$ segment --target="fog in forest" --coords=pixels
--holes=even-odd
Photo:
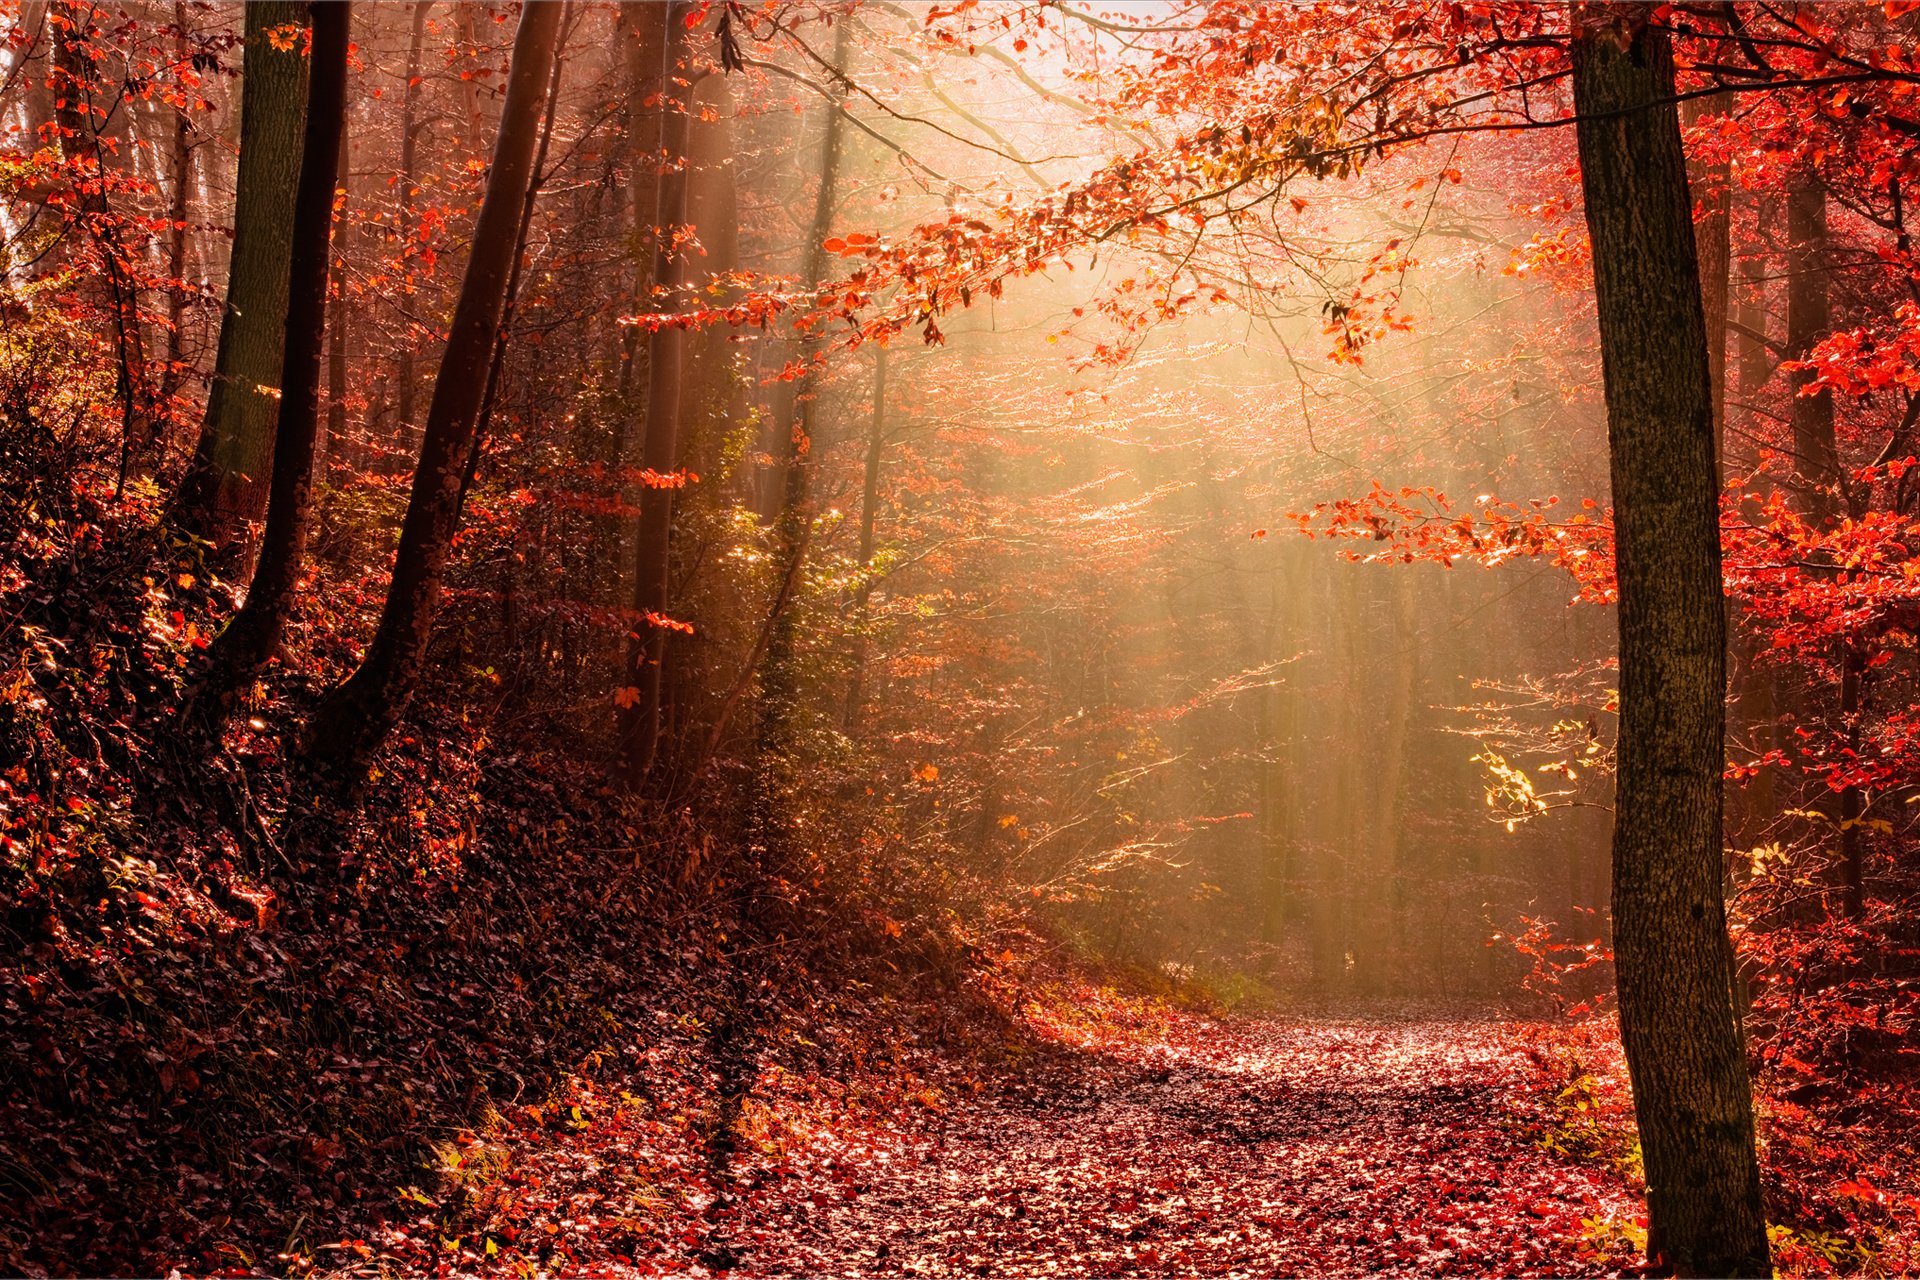
[[[1920,266],[1909,214],[1920,173],[1920,6],[1013,0],[121,0],[0,0],[0,1083],[0,1274],[224,1274],[1897,1275],[1919,1270],[1920,1028]]]

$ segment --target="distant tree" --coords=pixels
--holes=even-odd
[[[70,0],[51,11],[48,20],[53,29],[54,117],[75,190],[74,209],[77,222],[98,249],[101,274],[107,290],[117,364],[117,387],[122,409],[121,483],[154,445],[155,405],[147,367],[136,280],[131,269],[133,254],[108,195],[111,180],[100,133],[110,109],[104,102],[95,53],[97,9],[89,0]]]
[[[186,283],[187,239],[189,198],[194,175],[191,115],[184,100],[174,106],[171,133],[166,273],[168,299],[165,352],[159,390],[162,401],[170,400],[178,388],[182,371],[182,337],[188,297]],[[177,69],[189,66],[186,0],[175,0],[173,15],[174,40],[173,55]]]
[[[633,604],[636,615],[626,661],[633,690],[621,720],[621,769],[627,784],[637,786],[653,764],[661,731],[662,676],[668,630],[652,621],[667,612],[674,489],[666,484],[650,483],[641,492]],[[659,37],[666,47],[646,96],[662,103],[661,149],[647,161],[663,170],[651,184],[658,206],[650,209],[635,201],[636,228],[650,234],[654,247],[651,275],[657,308],[675,306],[686,277],[686,250],[675,245],[675,229],[687,222],[690,107],[664,101],[673,67],[687,53],[685,3],[673,2],[625,10],[623,14],[653,19],[664,27]],[[685,337],[679,325],[656,327],[648,340],[647,387],[641,466],[655,476],[667,476],[677,468]],[[637,46],[647,47],[637,19],[628,33]],[[644,85],[636,81],[631,91],[640,93]]]
[[[421,134],[433,120],[422,117],[420,109],[426,24],[432,5],[431,0],[418,0],[412,7],[405,85],[402,94],[399,169],[396,176],[398,250],[403,302],[402,335],[397,349],[395,370],[397,426],[391,465],[396,466],[414,446],[416,381],[413,316],[418,228],[416,187],[419,180],[418,147]]]

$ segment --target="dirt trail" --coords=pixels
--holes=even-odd
[[[1217,1022],[1179,1016],[1158,1041],[1096,1048],[1063,1085],[1058,1073],[1041,1073],[1030,1089],[966,1101],[920,1132],[859,1138],[818,1135],[789,1174],[742,1194],[721,1230],[731,1261],[749,1273],[1072,1275],[1592,1274],[1607,1264],[1580,1252],[1584,1218],[1631,1218],[1634,1199],[1607,1173],[1543,1152],[1507,1122],[1503,1099],[1522,1071],[1517,1049],[1498,1023],[1466,1021]]]

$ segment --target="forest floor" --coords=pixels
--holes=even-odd
[[[724,1160],[680,1161],[680,1190],[667,1185],[659,1149],[635,1151],[632,1122],[605,1124],[591,1098],[559,1130],[531,1128],[495,1147],[495,1164],[544,1189],[537,1202],[489,1214],[491,1235],[460,1242],[424,1230],[430,1252],[369,1241],[346,1272],[379,1273],[404,1257],[415,1267],[524,1274],[526,1266],[607,1274],[1002,1275],[1134,1275],[1617,1274],[1629,1264],[1637,1198],[1616,1170],[1554,1142],[1549,1063],[1511,1021],[1412,1014],[1224,1020],[1081,988],[1093,1001],[1027,1006],[1028,1061],[1003,1064],[984,1080],[956,1069],[926,1073],[904,1098],[865,1097],[855,1087],[821,1093],[814,1082],[766,1077],[737,1115],[736,1149]]]
[[[892,1140],[818,1144],[800,1157],[800,1187],[773,1186],[742,1202],[735,1237],[750,1270],[815,1274],[1535,1274],[1594,1269],[1607,1245],[1601,1223],[1632,1220],[1633,1198],[1609,1171],[1547,1152],[1527,1133],[1514,1104],[1526,1074],[1510,1029],[1495,1023],[1423,1020],[1223,1021],[1174,1014],[1155,1036],[1085,1048],[1080,1062],[962,1106]]]

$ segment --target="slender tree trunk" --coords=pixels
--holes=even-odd
[[[1736,313],[1741,328],[1736,345],[1737,354],[1738,386],[1742,400],[1752,404],[1774,372],[1774,358],[1765,340],[1769,324],[1766,244],[1772,203],[1763,194],[1751,194],[1756,242],[1754,250],[1742,257],[1740,266],[1741,294]]]
[[[628,247],[633,270],[633,306],[638,307],[651,291],[654,260],[652,230],[660,206],[664,177],[658,158],[665,146],[665,66],[673,41],[663,4],[621,6],[618,17],[618,37],[624,49],[627,93],[625,135],[629,179],[622,192],[629,208]],[[632,404],[642,362],[642,333],[630,325],[622,331],[617,390],[623,408]],[[623,412],[617,421],[613,452],[618,467],[628,466],[631,412]]]
[[[287,341],[288,291],[309,64],[292,34],[307,24],[307,4],[263,0],[247,5],[239,167],[227,293],[207,407],[195,454],[176,500],[176,523],[220,547],[250,541],[249,526],[259,520],[268,503],[269,476],[281,406],[282,361]]]
[[[782,564],[802,546],[801,530],[810,519],[809,496],[817,385],[809,359],[814,343],[802,339],[797,353],[806,368],[792,383],[793,393],[790,419],[783,439],[777,442],[780,557]],[[839,114],[830,103],[825,116],[816,204],[808,228],[801,275],[801,287],[809,294],[817,291],[826,268],[824,242],[829,233],[838,192],[843,133]],[[778,664],[791,654],[792,627],[783,625],[775,638],[769,659]],[[847,23],[837,25],[834,68],[844,68],[848,52]]]
[[[416,686],[440,603],[442,579],[457,523],[466,472],[511,273],[524,202],[532,180],[543,102],[558,49],[564,5],[558,0],[532,0],[521,9],[502,118],[472,246],[435,387],[390,586],[378,629],[359,670],[325,699],[311,721],[307,752],[310,763],[335,771],[337,781],[351,787],[364,763],[403,711]]]
[[[659,745],[667,629],[652,620],[667,615],[674,489],[649,485],[641,487],[633,603],[635,615],[627,655],[627,670],[637,694],[624,709],[620,727],[621,771],[625,785],[637,790],[652,765]],[[675,231],[687,222],[690,104],[666,104],[664,93],[673,82],[673,69],[686,51],[684,5],[676,0],[658,9],[665,26],[659,82],[662,96],[661,153],[655,163],[666,168],[657,179],[658,202],[654,227],[653,307],[678,307],[686,273],[686,252],[674,248]],[[676,470],[686,335],[676,325],[655,328],[648,339],[648,382],[641,466],[663,476]]]
[[[250,684],[278,652],[294,600],[310,525],[313,460],[319,421],[320,376],[326,313],[326,291],[341,131],[343,127],[351,6],[345,2],[312,5],[311,81],[294,212],[285,328],[284,379],[273,448],[271,486],[260,556],[244,605],[211,647],[207,685],[216,700],[204,710],[217,732],[233,693]]]
[[[869,644],[867,629],[869,624],[870,602],[875,584],[871,577],[876,538],[881,476],[886,437],[887,347],[876,343],[871,414],[864,465],[858,555],[862,579],[856,590],[853,624],[854,648],[844,720],[847,733],[856,730],[861,712]]]
[[[1585,205],[1593,254],[1610,443],[1620,622],[1620,731],[1615,805],[1613,923],[1620,1017],[1646,1171],[1650,1260],[1686,1276],[1768,1277],[1772,1273],[1756,1156],[1750,1088],[1735,1006],[1722,885],[1722,775],[1724,763],[1725,630],[1710,373],[1686,170],[1673,100],[1674,72],[1667,34],[1649,23],[1652,11],[1628,4],[1579,4],[1574,9],[1573,81]]]
[[[343,449],[347,435],[347,401],[349,377],[349,317],[346,272],[345,206],[353,200],[351,126],[350,119],[343,123],[340,145],[338,185],[343,197],[341,220],[342,235],[336,238],[332,260],[328,349],[327,429],[324,456],[334,460]]]
[[[62,20],[55,24],[53,58],[59,81],[54,100],[54,114],[61,133],[63,153],[79,160],[79,208],[81,225],[99,250],[118,359],[118,387],[123,419],[121,483],[139,466],[153,443],[153,398],[146,361],[132,257],[107,193],[108,169],[100,138],[103,110],[95,100],[99,80],[90,43],[98,34],[93,25],[97,10],[91,0],[64,0]]]
[[[397,224],[400,241],[397,257],[402,281],[402,321],[395,371],[397,423],[387,470],[398,470],[412,451],[414,438],[416,377],[414,351],[416,333],[413,313],[417,292],[414,279],[417,227],[415,196],[419,134],[425,126],[418,118],[422,83],[425,28],[432,0],[416,0],[413,6],[406,83],[403,94]]]
[[[468,73],[458,80],[465,136],[470,149],[476,153],[483,144],[483,121],[480,107],[479,84],[470,72],[478,66],[479,58],[476,13],[482,6],[475,0],[455,0],[455,22],[460,61],[466,65]]]
[[[523,198],[501,317],[488,365],[486,379],[462,481],[456,523],[464,510],[464,503],[476,476],[512,334],[520,285],[526,262],[527,243],[540,190],[547,175],[546,162],[559,104],[559,82],[564,69],[564,59],[557,55],[552,61],[545,97],[545,107],[533,161],[533,176]],[[567,20],[572,11],[572,0],[562,0],[562,32],[570,30]]]
[[[1789,267],[1787,341],[1789,359],[1802,360],[1831,330],[1825,188],[1814,173],[1801,173],[1788,194]],[[1816,376],[1812,370],[1797,370],[1788,378],[1792,394],[1789,412],[1799,480],[1796,490],[1805,516],[1818,528],[1831,528],[1843,510],[1844,478],[1841,473],[1836,442],[1834,407],[1831,391],[1823,387],[1806,395]]]
[[[1825,189],[1818,174],[1807,169],[1798,174],[1788,196],[1789,267],[1787,341],[1789,359],[1802,360],[1831,332],[1830,268]],[[1800,369],[1789,376],[1793,395],[1789,410],[1799,482],[1795,489],[1805,516],[1818,530],[1832,530],[1853,506],[1840,460],[1832,392],[1823,387],[1809,395],[1816,374]],[[1838,869],[1843,913],[1856,919],[1864,908],[1862,876],[1863,834],[1858,821],[1864,811],[1864,798],[1857,786],[1846,786],[1838,795]],[[1837,639],[1842,676],[1839,692],[1840,732],[1857,748],[1863,661],[1850,635],[1843,631]]]
[[[1367,881],[1358,892],[1362,926],[1354,941],[1359,979],[1370,994],[1392,989],[1387,967],[1399,957],[1399,911],[1402,835],[1402,810],[1412,715],[1420,668],[1420,640],[1412,577],[1404,570],[1388,573],[1392,629],[1384,633],[1390,644],[1385,662],[1391,675],[1385,683],[1385,716],[1373,761],[1366,846],[1360,851]]]
[[[1743,407],[1756,404],[1774,369],[1774,357],[1765,340],[1768,327],[1766,239],[1771,202],[1758,195],[1750,196],[1757,245],[1741,259],[1732,388]],[[1735,626],[1733,685],[1737,710],[1753,741],[1752,755],[1765,758],[1780,746],[1776,671],[1761,661],[1770,644],[1750,626]],[[1770,764],[1762,767],[1740,792],[1735,830],[1743,846],[1757,839],[1759,831],[1778,814],[1778,767]],[[1750,444],[1738,448],[1737,469],[1744,470],[1755,462]],[[1765,519],[1758,502],[1741,502],[1748,519],[1757,522]],[[1758,418],[1749,408],[1742,416],[1750,426]],[[1737,452],[1729,441],[1728,454]],[[1737,461],[1723,456],[1723,463]]]
[[[1265,875],[1263,924],[1265,940],[1277,944],[1285,940],[1300,918],[1298,881],[1301,869],[1298,855],[1300,819],[1297,744],[1301,732],[1303,711],[1296,670],[1290,666],[1284,682],[1276,671],[1262,697],[1261,817]],[[1290,663],[1295,656],[1301,596],[1296,572],[1298,552],[1285,544],[1276,551],[1280,558],[1274,569],[1262,652],[1265,663]]]
[[[779,591],[764,635],[765,647],[757,662],[761,671],[761,711],[754,742],[755,787],[748,824],[749,842],[764,852],[765,866],[780,867],[788,858],[782,815],[790,754],[800,720],[799,623],[793,597],[802,581],[812,530],[810,487],[815,417],[815,383],[810,362],[814,342],[802,336],[796,343],[797,356],[807,367],[792,383],[795,409],[780,446],[781,501],[775,524],[774,579]],[[801,287],[809,296],[817,291],[825,269],[825,247],[838,195],[843,133],[836,103],[829,103],[825,112],[816,199],[803,252]],[[837,24],[833,61],[835,93],[849,54],[848,23]]]
[[[1689,163],[1690,185],[1698,201],[1695,234],[1707,344],[1715,439],[1723,480],[1731,475],[1726,437],[1727,375],[1727,346],[1730,282],[1730,165],[1723,159],[1707,163]],[[1732,104],[1732,94],[1724,91],[1707,98],[1690,99],[1683,107],[1683,123],[1692,126],[1727,114]]]
[[[170,195],[168,219],[167,288],[168,303],[165,354],[160,386],[161,402],[169,405],[181,382],[182,342],[187,296],[187,220],[193,175],[190,114],[184,107],[175,107],[170,170]],[[177,65],[187,66],[188,50],[186,37],[187,11],[185,0],[175,0],[173,19],[175,31],[174,56]]]

